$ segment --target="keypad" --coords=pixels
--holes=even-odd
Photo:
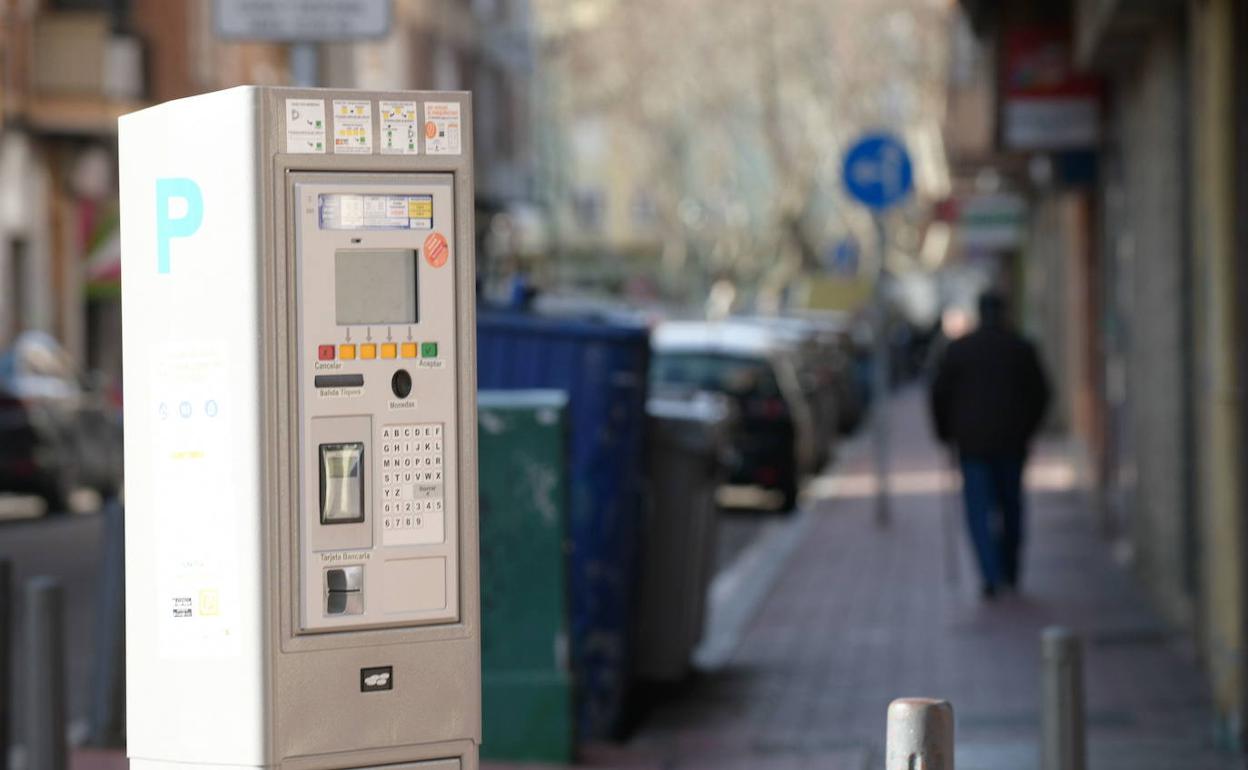
[[[381,517],[384,543],[439,542],[442,538],[445,502],[443,425],[438,423],[384,425],[382,429],[381,442]]]

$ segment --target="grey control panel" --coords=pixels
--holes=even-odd
[[[450,257],[455,245],[453,180],[450,174],[293,173],[288,176],[297,282],[301,500],[299,521],[300,633],[448,623],[458,619],[457,467],[456,295]]]

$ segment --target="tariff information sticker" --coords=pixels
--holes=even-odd
[[[433,220],[432,195],[393,195],[328,193],[319,195],[319,223],[322,230],[384,230],[407,229],[431,230]]]
[[[295,99],[285,99],[286,137],[286,153],[325,153],[325,105],[323,100]]]
[[[334,154],[370,154],[372,150],[372,131],[371,102],[366,100],[362,101],[348,100],[333,100],[334,120]]]
[[[458,155],[462,153],[461,144],[461,111],[459,102],[426,102],[424,106],[425,112],[425,145],[426,153],[432,155]]]
[[[413,101],[387,101],[383,100],[379,102],[380,122],[380,153],[385,154],[418,154],[419,140],[419,129],[417,111],[417,103]]]

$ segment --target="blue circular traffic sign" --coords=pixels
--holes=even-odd
[[[885,210],[903,201],[913,190],[913,167],[909,155],[901,141],[888,133],[874,133],[860,138],[845,155],[843,171],[844,182],[848,191],[852,197],[867,207],[877,211]]]

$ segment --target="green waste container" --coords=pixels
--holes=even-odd
[[[483,758],[566,763],[572,761],[574,741],[573,688],[568,652],[568,592],[565,553],[568,523],[567,418],[567,398],[562,391],[486,391],[479,394],[479,461],[483,699]]]

